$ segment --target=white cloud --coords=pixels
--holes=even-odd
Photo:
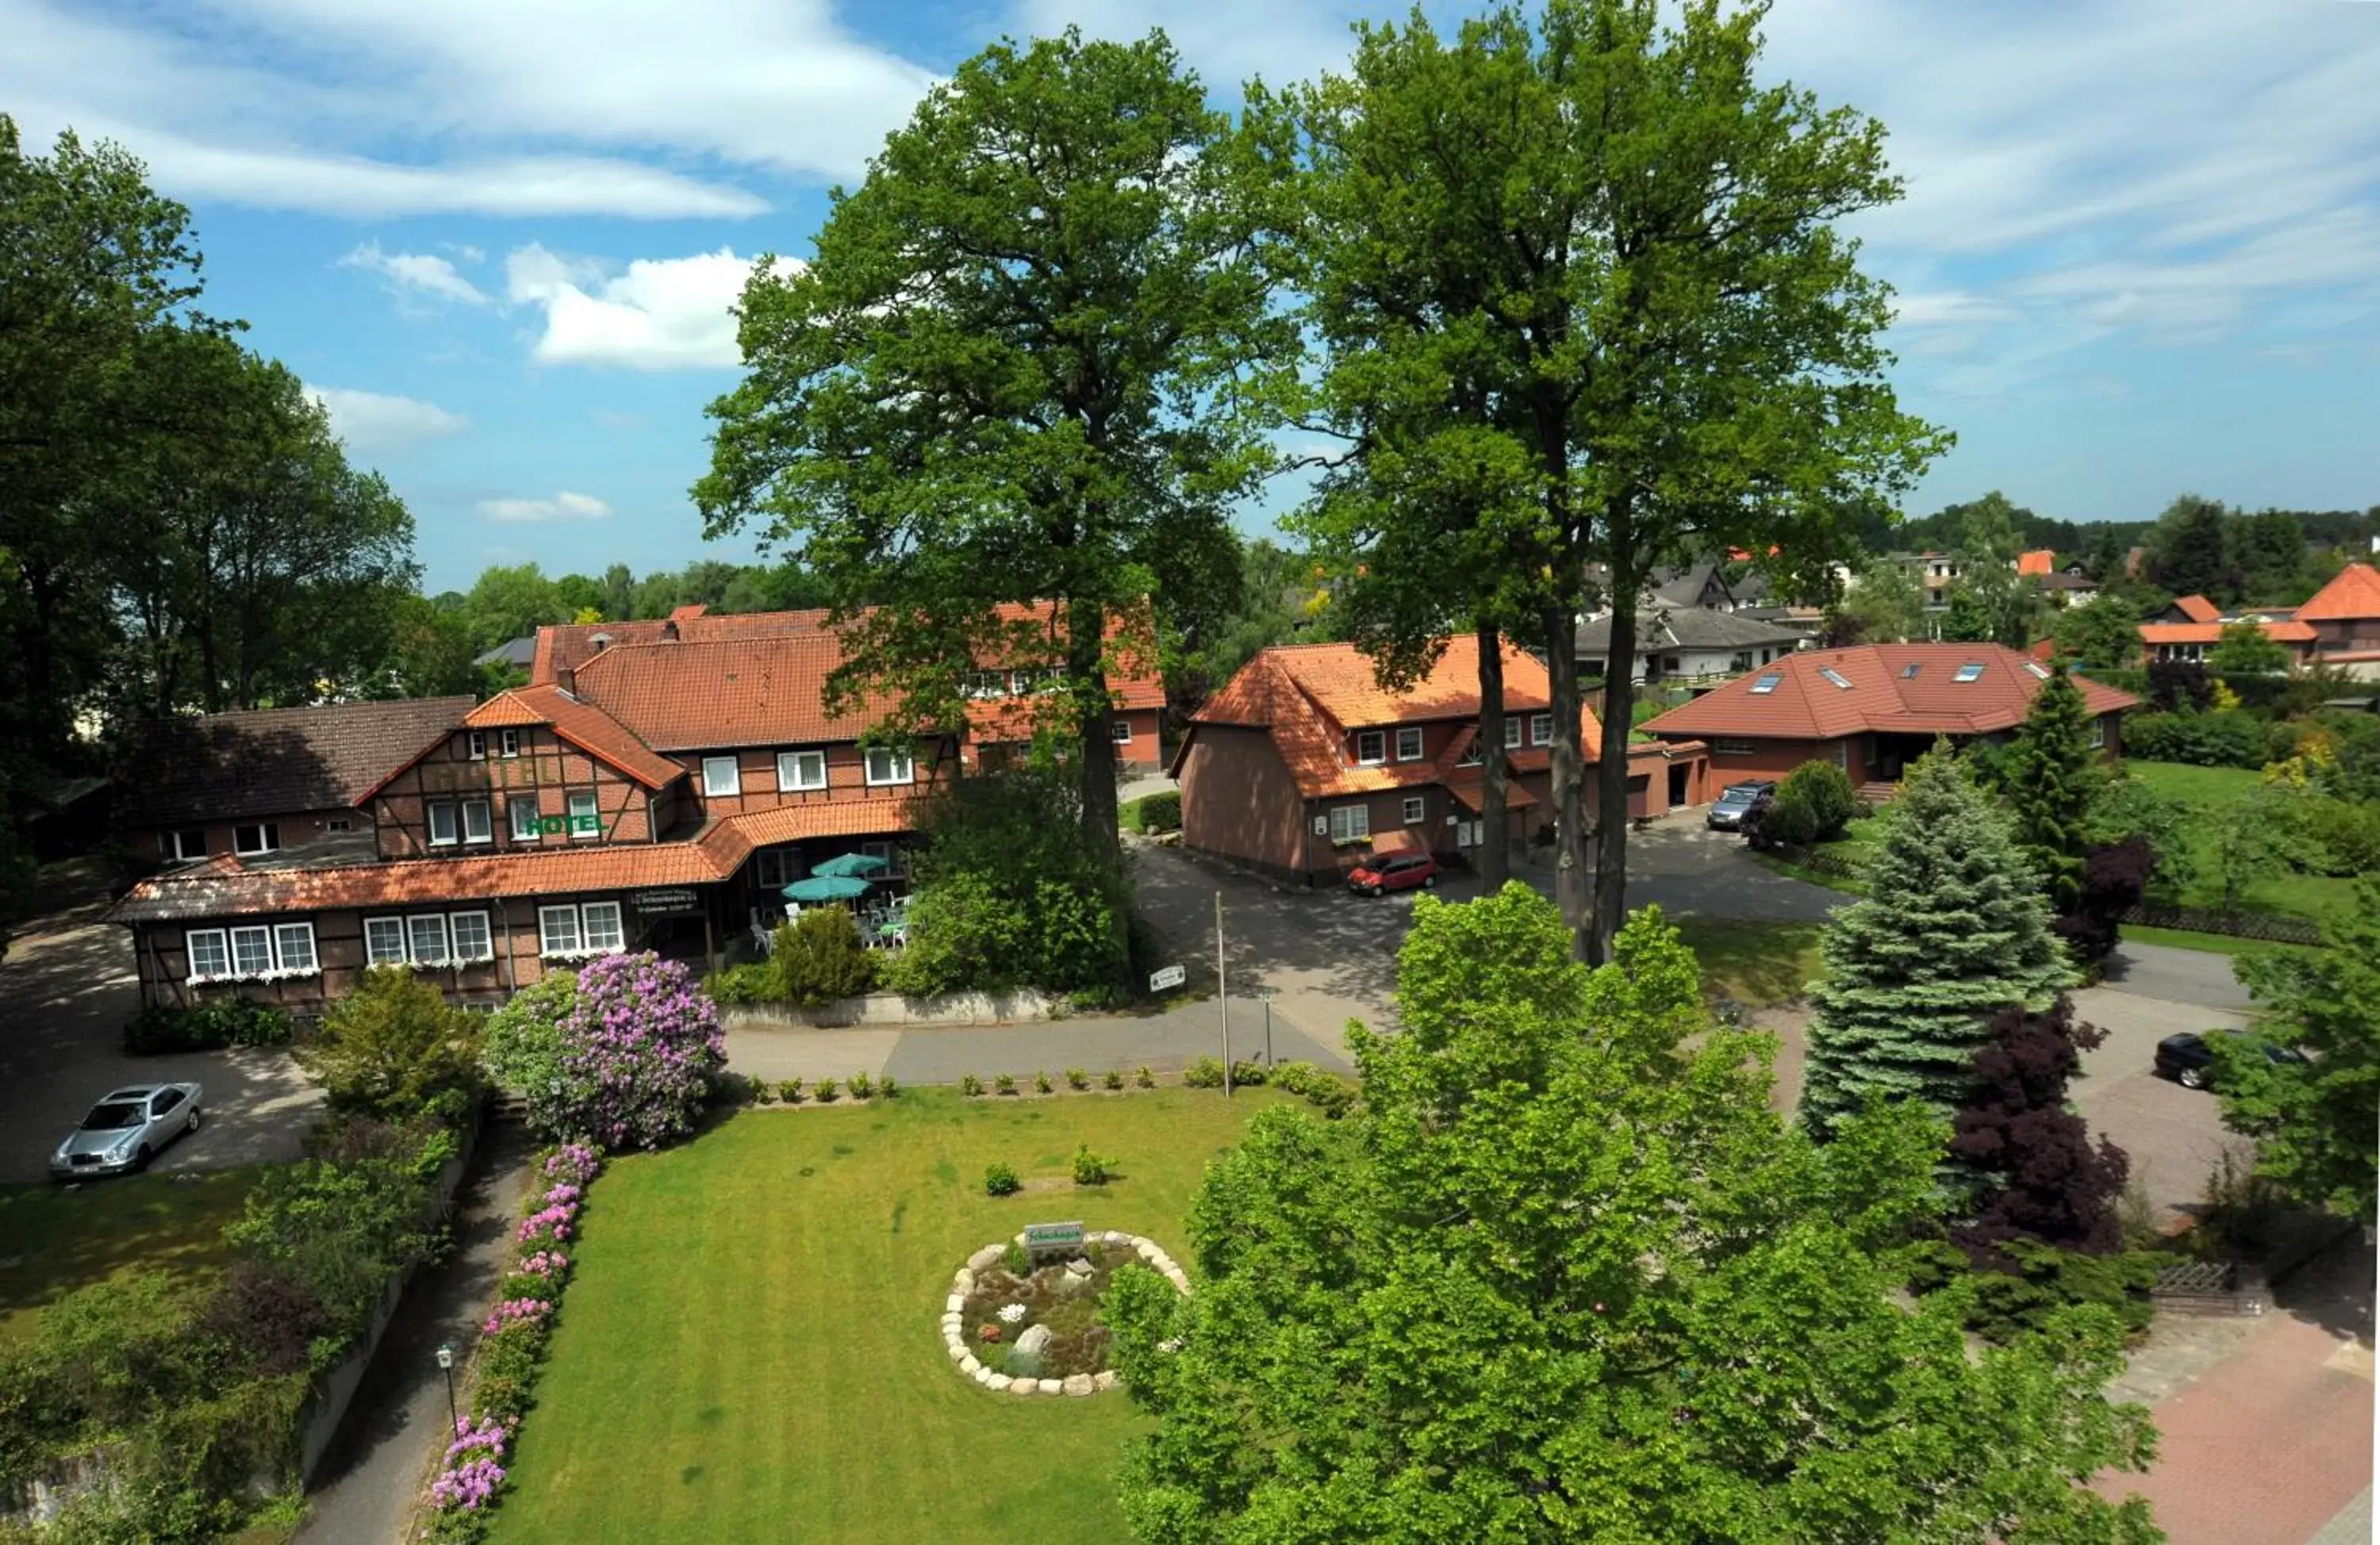
[[[733,308],[753,269],[754,260],[727,249],[679,259],[634,260],[623,273],[605,278],[600,265],[566,259],[534,244],[511,252],[505,260],[507,298],[515,304],[541,307],[545,322],[532,348],[533,358],[547,364],[608,366],[651,370],[734,367],[741,362]]]
[[[475,509],[481,517],[502,523],[540,523],[562,520],[590,520],[607,518],[614,512],[605,501],[591,496],[565,490],[549,499],[503,498],[480,501]]]
[[[753,215],[768,203],[733,180],[745,169],[819,180],[851,179],[931,82],[929,72],[851,35],[825,0],[675,0],[663,18],[644,0],[528,0],[492,6],[479,0],[218,0],[206,6],[125,6],[102,15],[71,0],[0,0],[0,93],[29,135],[43,139],[65,123],[118,137],[149,161],[159,185],[177,195],[358,216],[446,211],[517,215],[603,214],[652,218]],[[691,161],[716,163],[716,175],[681,171]]]
[[[426,401],[406,396],[343,388],[308,386],[307,394],[325,409],[334,430],[353,453],[369,455],[402,451],[419,443],[460,432],[469,427],[468,419]]]
[[[474,306],[489,305],[490,297],[467,280],[448,259],[433,255],[384,252],[376,240],[358,245],[338,261],[340,265],[381,273],[401,298],[418,294]]]

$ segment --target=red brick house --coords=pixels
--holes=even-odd
[[[1641,729],[1665,741],[1706,744],[1711,776],[1717,783],[1780,777],[1810,760],[1833,761],[1857,784],[1897,782],[1904,767],[1945,736],[1954,742],[2003,739],[2022,722],[2050,670],[2022,652],[1997,646],[1948,642],[1877,645],[1791,654],[1646,722]],[[2111,759],[2120,754],[2120,715],[2138,702],[2128,694],[2078,676],[2103,754]]]
[[[2252,610],[2229,617],[2203,596],[2178,597],[2158,617],[2139,626],[2146,659],[2204,661],[2219,642],[2225,625],[2250,622],[2288,650],[2292,668],[2322,663],[2339,666],[2357,677],[2380,677],[2380,572],[2368,563],[2350,563],[2316,594],[2296,609]]]
[[[2351,674],[2367,679],[2380,678],[2380,571],[2369,562],[2348,563],[2333,580],[2295,610],[2294,621],[2314,632],[2314,656],[2323,662],[2343,666]]]
[[[1451,858],[1483,843],[1476,641],[1468,635],[1451,639],[1430,673],[1402,694],[1378,687],[1368,658],[1345,644],[1273,646],[1258,652],[1195,717],[1171,764],[1182,788],[1184,846],[1310,884],[1334,882],[1377,845],[1415,846]],[[1551,693],[1546,669],[1535,657],[1507,644],[1504,667],[1509,841],[1525,841],[1544,827],[1550,815]],[[1633,747],[1629,773],[1631,815],[1652,815],[1706,800],[1703,749],[1692,740]],[[1593,713],[1584,713],[1583,732],[1590,759],[1598,748],[1601,730]]]

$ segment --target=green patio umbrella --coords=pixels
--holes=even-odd
[[[881,873],[890,866],[885,857],[853,851],[832,858],[813,867],[812,876],[865,877]]]
[[[820,874],[785,885],[781,893],[786,899],[802,902],[811,902],[851,899],[865,895],[869,888],[868,881],[853,876]]]

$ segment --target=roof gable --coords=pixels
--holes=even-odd
[[[2380,619],[2380,570],[2369,563],[2356,562],[2346,565],[2338,574],[2295,611],[2296,621],[2305,622]]]

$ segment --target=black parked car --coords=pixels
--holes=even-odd
[[[1706,819],[1708,828],[1730,830],[1740,829],[1746,815],[1767,796],[1773,794],[1777,785],[1774,780],[1750,780],[1728,786],[1709,809]]]
[[[2155,1069],[2159,1076],[2170,1078],[2184,1087],[2194,1090],[2209,1088],[2215,1076],[2214,1053],[2205,1035],[2196,1032],[2180,1032],[2160,1040],[2155,1055]],[[2307,1059],[2300,1051],[2267,1042],[2263,1044],[2267,1058],[2274,1063],[2304,1063]]]

